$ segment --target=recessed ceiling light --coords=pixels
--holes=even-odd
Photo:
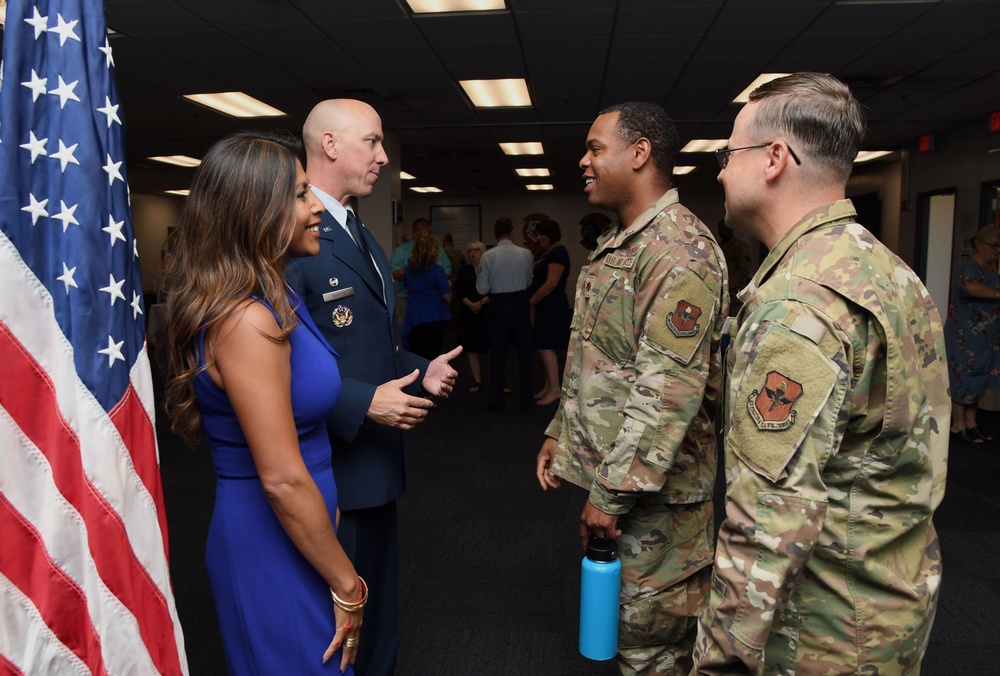
[[[432,186],[413,186],[409,188],[418,193],[440,193],[444,191],[436,187]]]
[[[416,177],[404,171],[400,171],[400,179],[403,180],[414,180]]]
[[[201,164],[201,160],[184,155],[171,155],[169,156],[151,156],[148,159],[163,163],[184,167],[196,167]]]
[[[532,105],[525,80],[520,78],[513,78],[509,79],[463,80],[459,82],[474,105],[479,108],[502,107],[528,107]]]
[[[518,168],[514,170],[518,176],[525,177],[545,177],[550,176],[550,171],[546,168]]]
[[[432,13],[462,11],[489,11],[506,9],[504,0],[406,0],[411,9],[415,13]]]
[[[724,148],[728,145],[728,140],[724,139],[693,139],[682,148],[680,152],[690,153],[699,152],[713,152],[716,150]]]
[[[511,155],[538,155],[545,154],[541,142],[521,142],[519,143],[511,142],[509,143],[500,143],[499,145],[504,154]]]
[[[759,86],[767,82],[789,75],[789,73],[765,73],[760,75],[733,100],[733,103],[748,103],[750,93]]]
[[[242,92],[224,92],[220,93],[182,95],[187,99],[233,117],[242,118],[273,117],[284,116],[287,114]]]
[[[879,150],[877,151],[860,151],[854,161],[856,163],[862,163],[876,159],[891,154],[892,151],[886,150]]]
[[[528,190],[537,191],[553,190],[554,188],[552,184],[528,184],[525,186]]]
[[[696,169],[696,166],[675,166],[673,170],[673,175],[684,175],[688,174],[692,172]]]
[[[175,195],[182,196],[187,196],[191,193],[189,189],[179,189],[177,190],[168,190],[164,193]]]

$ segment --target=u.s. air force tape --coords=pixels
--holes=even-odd
[[[354,295],[354,287],[348,287],[340,290],[324,293],[322,296],[324,302],[332,302],[346,297],[350,297]]]

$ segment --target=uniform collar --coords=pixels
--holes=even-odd
[[[603,241],[599,241],[597,247],[591,256],[592,259],[606,250],[619,248],[631,237],[656,219],[658,215],[669,207],[679,202],[679,194],[676,188],[672,188],[667,191],[652,205],[643,212],[629,225],[625,227],[619,222],[618,229],[609,230]]]
[[[856,222],[857,214],[852,202],[848,199],[843,199],[817,208],[804,215],[801,220],[788,231],[768,254],[765,258],[750,284],[744,289],[747,294],[759,287],[797,241],[810,231],[834,224]]]

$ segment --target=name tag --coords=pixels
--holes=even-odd
[[[354,287],[348,287],[340,290],[324,293],[322,296],[324,302],[332,302],[344,298],[354,296]]]
[[[631,270],[635,264],[637,256],[635,255],[625,256],[616,254],[612,254],[605,257],[604,262],[606,266],[613,268]]]

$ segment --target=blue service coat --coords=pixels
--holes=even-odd
[[[407,393],[416,394],[429,361],[398,347],[394,314],[394,294],[387,256],[372,235],[363,227],[363,235],[382,276],[382,282],[366,263],[359,249],[341,225],[328,213],[324,213],[320,226],[320,251],[317,256],[293,260],[286,269],[286,279],[305,301],[306,306],[316,325],[339,355],[338,364],[342,381],[341,397],[327,420],[333,452],[332,461],[341,509],[345,511],[377,507],[398,499],[405,490],[402,430],[375,424],[365,417],[377,387],[420,368],[421,375]]]

